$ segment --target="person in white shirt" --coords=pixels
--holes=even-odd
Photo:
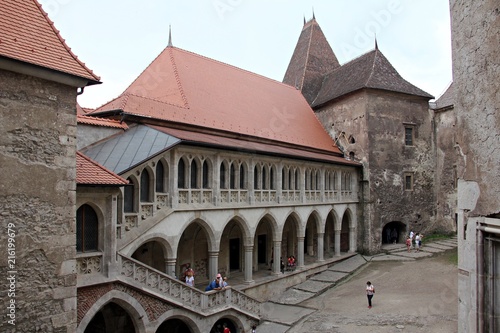
[[[185,283],[192,287],[194,287],[194,272],[190,267],[186,272]]]
[[[415,236],[415,246],[416,252],[419,252],[420,248],[421,241],[421,237],[419,233],[418,232]]]
[[[369,280],[366,285],[366,292],[368,300],[368,307],[369,309],[372,308],[372,299],[375,292],[375,289],[373,285]]]

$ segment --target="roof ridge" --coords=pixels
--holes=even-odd
[[[306,54],[306,58],[304,64],[304,69],[303,74],[301,80],[301,84],[300,86],[302,90],[308,66],[308,61],[309,61],[311,45],[313,37],[314,30],[314,26],[313,21],[315,22],[314,18],[309,21],[311,22],[309,26],[310,26],[311,31],[310,32],[308,44]]]
[[[117,174],[108,169],[95,161],[91,159],[84,154],[79,151],[76,151],[76,154],[81,157],[82,157],[89,162],[95,166],[101,169],[120,181],[121,182],[124,184],[128,184],[130,182]]]
[[[373,59],[372,66],[370,74],[367,79],[364,85],[364,86],[368,86],[368,84],[373,76],[375,71],[376,58],[377,56],[378,50],[377,48],[372,51],[374,54]]]
[[[184,102],[184,107],[188,109],[189,109],[189,105],[187,99],[187,98],[184,92],[181,81],[176,64],[172,49],[174,48],[172,46],[168,46],[170,59],[171,63],[173,67],[175,77],[182,99]]]
[[[175,49],[179,51],[194,55],[195,56],[208,60],[212,62],[221,64],[235,69],[239,71],[244,72],[253,76],[254,76],[265,79],[266,81],[270,81],[281,85],[294,90],[298,90],[296,88],[288,84],[286,84],[280,81],[265,76],[240,67],[235,66],[222,61],[218,60],[190,51],[177,47],[173,46],[172,49]]]
[[[128,100],[129,96],[132,96],[144,99],[153,101],[164,104],[185,109],[189,109],[190,108],[188,104],[187,107],[180,106],[180,105],[163,101],[153,98],[139,95],[131,93],[127,93],[127,98]]]
[[[60,32],[55,26],[54,22],[48,17],[48,13],[44,10],[42,6],[37,0],[33,0],[33,1],[47,21],[54,32],[62,44],[63,46],[67,51],[73,58],[76,61],[93,77],[97,80],[95,81],[100,81],[100,77],[95,74],[91,69],[87,67],[85,63],[84,63],[72,52],[71,48],[67,45],[65,41],[60,34]]]

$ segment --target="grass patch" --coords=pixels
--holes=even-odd
[[[458,250],[456,249],[453,251],[449,251],[451,252],[449,256],[448,257],[449,262],[454,265],[457,266],[458,266]]]
[[[455,234],[449,235],[451,234],[433,234],[425,235],[424,233],[423,242],[428,242],[440,240],[451,239],[454,235]]]

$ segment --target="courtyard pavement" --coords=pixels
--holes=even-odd
[[[290,288],[283,293],[272,298],[261,305],[261,322],[257,329],[258,333],[284,333],[297,322],[315,312],[317,310],[299,305],[304,301],[317,296],[321,294],[328,289],[333,288],[341,282],[349,278],[352,274],[370,261],[412,261],[456,248],[458,239],[454,238],[425,243],[417,253],[413,248],[411,252],[408,252],[405,244],[387,244],[382,247],[382,253],[372,256],[363,256],[358,254],[333,264],[325,271],[311,277],[306,281]]]

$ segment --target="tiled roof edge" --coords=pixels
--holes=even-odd
[[[100,81],[100,77],[98,76],[90,69],[72,52],[71,48],[67,45],[65,41],[60,34],[60,31],[55,27],[54,23],[48,16],[47,12],[43,9],[41,4],[36,0],[33,0],[35,4],[39,9],[43,15],[62,44],[67,51],[73,58],[76,61],[97,81]],[[75,75],[76,74],[72,73],[69,74]]]
[[[118,182],[124,185],[125,185],[129,183],[127,180],[111,171],[105,167],[94,161],[81,152],[77,151],[77,155],[83,158],[92,164],[106,172],[111,176],[117,179]],[[79,183],[82,184],[91,184],[89,183]]]

